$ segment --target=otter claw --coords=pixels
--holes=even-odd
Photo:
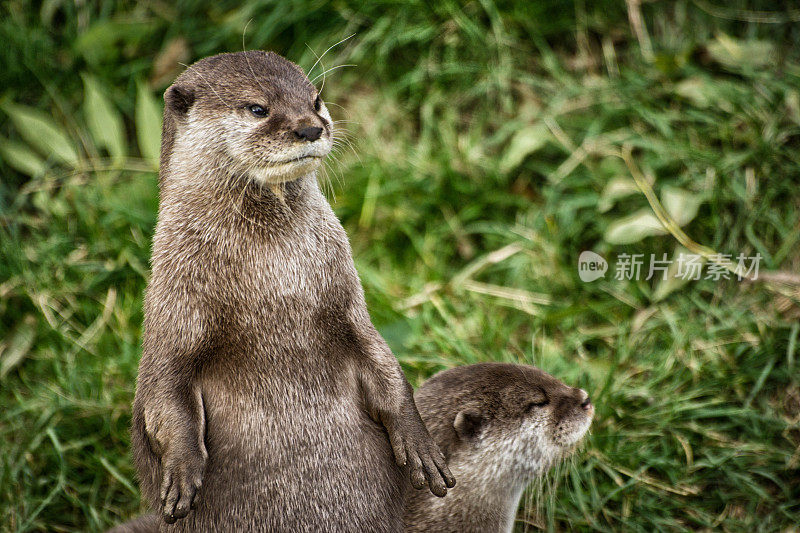
[[[162,515],[165,522],[171,524],[187,516],[191,510],[195,508],[202,484],[202,464],[194,465],[185,463],[171,468],[166,466],[161,491]]]
[[[416,489],[423,489],[427,486],[433,494],[440,497],[444,497],[447,493],[447,489],[455,486],[455,480],[446,464],[444,457],[437,448],[426,453],[422,453],[415,451],[407,451],[405,455],[409,458],[408,463],[408,473],[412,486]]]
[[[194,506],[199,486],[193,482],[187,483],[173,483],[164,502],[163,515],[165,522],[170,524],[182,518],[186,517]]]

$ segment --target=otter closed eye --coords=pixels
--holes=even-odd
[[[543,399],[545,400],[531,402],[526,406],[526,410],[531,411],[537,408],[541,408],[546,406],[550,404],[548,399]]]

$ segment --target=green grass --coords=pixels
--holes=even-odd
[[[686,192],[683,205],[698,204],[683,230],[694,240],[723,254],[762,254],[761,270],[800,272],[800,31],[796,11],[774,12],[775,23],[755,23],[743,3],[649,2],[642,7],[645,35],[632,31],[625,2],[524,2],[412,3],[411,7],[389,2],[227,2],[179,8],[166,3],[114,2],[86,5],[55,1],[33,9],[21,0],[4,3],[0,34],[8,45],[0,49],[0,152],[3,158],[0,194],[0,531],[100,531],[141,510],[129,453],[128,429],[141,332],[141,305],[157,205],[157,178],[141,155],[137,133],[144,127],[136,84],[149,81],[150,94],[159,94],[178,71],[168,65],[242,47],[243,28],[247,48],[271,48],[309,68],[318,52],[354,32],[355,36],[326,55],[324,65],[358,64],[329,73],[324,95],[337,119],[344,119],[358,157],[345,146],[329,164],[326,181],[335,210],[348,230],[374,321],[392,345],[413,385],[445,367],[488,360],[534,363],[569,383],[589,390],[598,411],[585,447],[540,505],[524,505],[519,517],[552,530],[649,531],[659,530],[790,531],[800,522],[800,292],[798,284],[702,280],[671,288],[654,281],[617,281],[611,274],[590,284],[579,281],[576,264],[581,250],[593,250],[612,260],[620,253],[674,254],[677,240],[663,233],[626,244],[613,243],[607,231],[627,216],[651,208],[641,192],[610,199],[608,183],[631,184],[631,168],[615,155],[626,145],[661,199],[669,186]],[[37,140],[9,115],[13,102],[44,110],[80,159],[69,163],[38,149]],[[85,114],[83,72],[106,88],[112,116],[121,116],[122,157]],[[43,172],[23,172],[7,157],[9,142],[16,143]],[[153,69],[167,47],[175,52],[164,70]]]

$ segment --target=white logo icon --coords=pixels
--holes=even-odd
[[[605,276],[605,274],[608,269],[608,263],[603,257],[596,253],[591,251],[584,251],[579,255],[578,264],[578,272],[580,279],[584,282],[591,282]]]

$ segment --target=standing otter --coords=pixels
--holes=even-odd
[[[526,485],[570,453],[588,430],[594,410],[586,391],[570,387],[546,373],[531,366],[496,363],[485,363],[454,368],[437,374],[418,388],[415,399],[427,427],[448,459],[448,463],[459,483],[445,498],[435,499],[420,491],[406,491],[405,531],[413,533],[490,533],[511,531],[520,497]]]
[[[143,495],[163,517],[160,531],[399,531],[402,527],[402,464],[406,466],[412,484],[442,496],[455,484],[442,455],[418,415],[410,388],[394,355],[371,323],[346,234],[317,185],[315,171],[332,147],[332,120],[316,90],[299,67],[273,53],[254,51],[207,57],[188,68],[166,92],[161,156],[159,217],[153,241],[152,270],[146,293],[143,348],[133,409],[132,448]]]

